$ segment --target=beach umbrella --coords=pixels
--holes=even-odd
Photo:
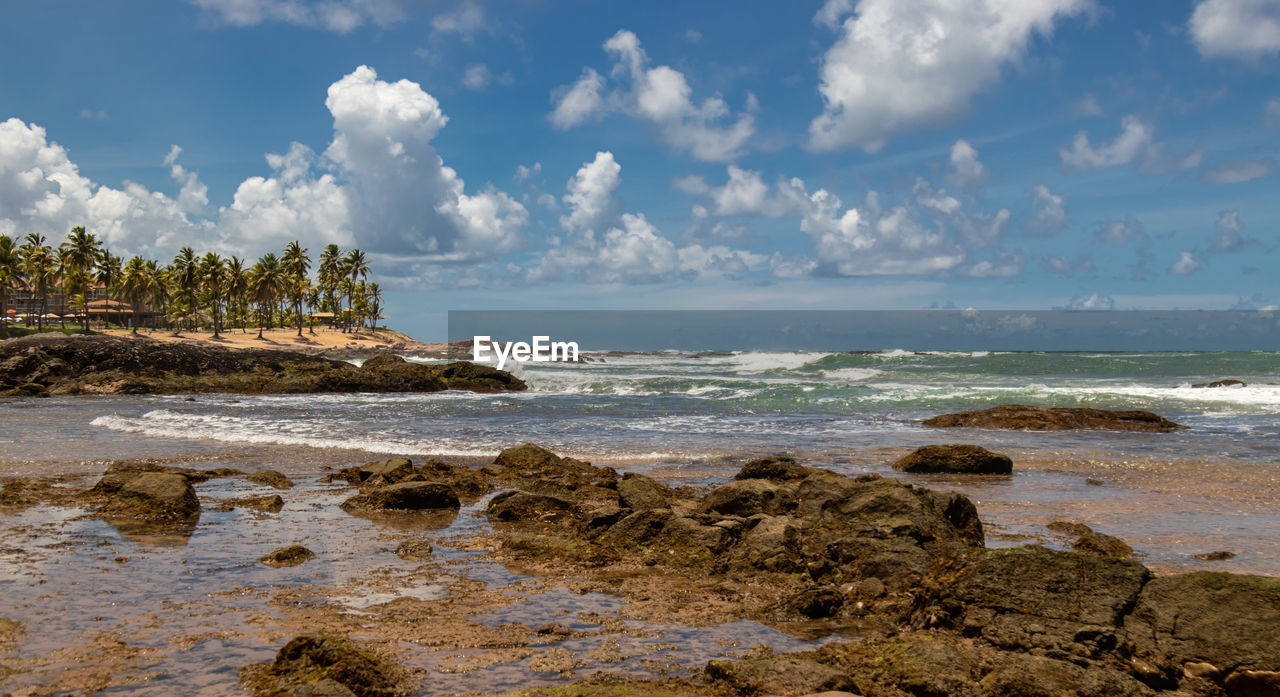
[[[15,309],[9,308],[11,309],[6,310],[6,314],[14,315],[18,314],[17,313],[16,309]]]

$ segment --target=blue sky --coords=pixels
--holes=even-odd
[[[391,323],[419,336],[441,335],[445,310],[462,309],[1047,308],[1215,309],[1280,306],[1276,160],[1280,143],[1280,0],[837,0],[803,3],[416,2],[409,0],[213,0],[93,3],[52,1],[5,6],[0,51],[8,68],[0,77],[0,233],[58,236],[83,223],[118,252],[169,258],[184,244],[252,257],[298,238],[315,253],[329,242],[366,249],[389,298]]]

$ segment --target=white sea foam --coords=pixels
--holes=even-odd
[[[742,352],[734,354],[725,361],[732,371],[739,374],[758,373],[782,370],[793,370],[831,355],[830,353],[790,352]]]
[[[842,368],[822,371],[822,375],[829,380],[835,380],[849,382],[862,382],[883,373],[880,370],[868,368]]]

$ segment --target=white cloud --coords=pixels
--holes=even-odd
[[[1209,238],[1210,252],[1236,252],[1259,247],[1258,241],[1245,235],[1244,230],[1245,226],[1239,215],[1238,210],[1221,210],[1215,225],[1215,229]]]
[[[1081,170],[1124,165],[1132,163],[1137,165],[1139,171],[1145,174],[1161,174],[1196,167],[1202,162],[1204,150],[1198,147],[1184,154],[1169,154],[1166,144],[1154,141],[1154,127],[1132,114],[1121,119],[1121,132],[1110,142],[1094,146],[1086,132],[1082,131],[1077,133],[1070,148],[1060,148],[1059,153],[1063,167],[1068,170]]]
[[[995,258],[978,261],[969,267],[965,273],[971,278],[1008,278],[1017,276],[1022,273],[1026,261],[1025,254],[1003,253]]]
[[[1264,106],[1264,123],[1269,126],[1273,126],[1280,122],[1280,96],[1269,100]]]
[[[689,175],[682,177],[673,178],[672,186],[676,189],[684,193],[694,195],[702,195],[709,192],[710,188],[703,177],[698,175]]]
[[[467,89],[478,90],[483,89],[489,85],[493,80],[493,76],[486,64],[481,63],[468,66],[464,71],[462,82]]]
[[[1280,0],[1202,0],[1196,5],[1189,22],[1190,35],[1201,55],[1207,58],[1229,58],[1254,61],[1280,54]]]
[[[548,117],[554,126],[561,129],[571,128],[608,111],[620,111],[652,124],[663,142],[700,160],[721,162],[732,160],[744,152],[747,142],[754,133],[755,97],[748,95],[746,110],[734,115],[720,95],[713,95],[696,104],[692,97],[692,89],[683,73],[665,65],[649,67],[650,61],[635,34],[621,29],[602,45],[614,63],[609,74],[616,85],[606,96],[605,77],[588,67],[573,85],[557,89],[552,96],[554,107]]]
[[[469,195],[457,173],[445,165],[430,143],[448,121],[437,101],[412,81],[382,82],[373,70],[363,66],[331,85],[326,103],[334,119],[334,136],[322,158],[305,146],[294,142],[286,154],[267,154],[270,176],[251,176],[238,185],[230,204],[212,209],[199,176],[178,163],[183,150],[174,145],[163,161],[180,190],[175,199],[127,181],[120,189],[98,185],[81,176],[63,148],[47,140],[44,130],[13,118],[0,125],[0,231],[34,231],[59,239],[72,225],[84,225],[120,254],[143,253],[163,258],[187,244],[226,253],[254,256],[297,238],[314,251],[328,243],[360,246],[381,262],[379,271],[387,276],[429,270],[421,264],[487,260],[519,247],[528,212],[520,204],[491,186]]]
[[[734,215],[747,214],[780,217],[801,212],[809,205],[802,180],[794,179],[789,181],[779,180],[771,195],[768,184],[763,181],[760,172],[742,169],[730,164],[727,168],[728,178],[725,185],[711,188],[709,192],[716,215]]]
[[[1080,98],[1075,104],[1075,110],[1080,114],[1086,116],[1100,116],[1104,115],[1104,111],[1097,99],[1092,93],[1087,93]]]
[[[685,40],[692,44],[699,44],[704,36],[698,31],[691,28],[686,31],[684,35]]]
[[[814,23],[833,30],[838,29],[844,17],[853,12],[853,0],[827,0],[823,6],[813,18]]]
[[[1040,258],[1040,262],[1043,267],[1051,272],[1066,276],[1072,276],[1078,274],[1096,273],[1096,266],[1092,255],[1083,255],[1074,260],[1060,254]]]
[[[843,18],[839,37],[823,58],[819,89],[825,101],[824,112],[810,123],[810,148],[823,151],[856,146],[872,152],[880,149],[891,136],[937,126],[967,111],[971,96],[997,82],[1003,67],[1019,62],[1034,34],[1049,35],[1057,21],[1092,7],[1091,0],[860,0],[853,17]],[[826,3],[814,21],[834,27],[850,10],[849,3],[837,0]]]
[[[106,111],[89,109],[80,109],[79,116],[82,119],[104,121],[109,119],[109,115]]]
[[[483,8],[475,2],[468,0],[449,12],[434,17],[431,23],[434,30],[439,33],[452,33],[460,35],[464,39],[469,40],[476,34],[488,28],[488,22]]]
[[[1078,296],[1072,297],[1065,308],[1069,310],[1115,310],[1116,303],[1112,296],[1095,292],[1087,296]]]
[[[1046,185],[1036,185],[1033,190],[1035,212],[1033,217],[1027,224],[1027,230],[1035,234],[1051,235],[1060,230],[1064,224],[1066,219],[1065,196],[1053,193]]]
[[[910,215],[905,207],[899,206],[883,210],[874,191],[869,194],[862,209],[852,208],[844,209],[839,198],[824,189],[820,189],[810,196],[811,208],[802,218],[801,229],[809,235],[813,243],[816,262],[813,272],[822,275],[860,276],[895,275],[927,275],[949,270],[959,266],[965,259],[964,251],[939,231],[928,229]]]
[[[1276,164],[1274,160],[1262,158],[1246,158],[1206,168],[1200,173],[1199,180],[1206,183],[1219,184],[1231,184],[1242,183],[1272,176],[1276,169]]]
[[[619,185],[621,168],[610,152],[597,152],[594,160],[582,166],[566,185],[567,193],[562,199],[571,212],[560,219],[561,226],[568,231],[594,233],[617,217],[621,209],[621,203],[614,195]]]
[[[222,21],[234,26],[250,26],[268,22],[283,22],[345,34],[368,22],[384,28],[405,18],[401,0],[190,0],[197,6],[215,15]]]
[[[1194,258],[1194,253],[1190,251],[1182,250],[1179,258],[1169,269],[1169,273],[1176,275],[1190,275],[1200,268],[1200,263]]]
[[[1108,244],[1121,245],[1132,239],[1146,239],[1145,226],[1138,220],[1132,217],[1105,221],[1098,223],[1095,229],[1095,236],[1100,240]]]
[[[553,92],[554,109],[547,117],[556,128],[564,130],[577,126],[602,113],[604,109],[604,99],[602,95],[605,86],[603,77],[591,68],[584,68],[582,75],[571,87]]]
[[[951,170],[949,178],[953,185],[963,189],[973,189],[982,183],[986,176],[985,169],[978,157],[978,151],[971,146],[967,141],[960,139],[952,146],[950,153],[950,160]]]
[[[533,177],[541,176],[542,170],[542,166],[540,162],[535,162],[532,166],[519,165],[517,166],[514,177],[516,181],[521,182],[525,181]]]

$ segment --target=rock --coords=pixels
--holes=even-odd
[[[360,468],[360,481],[366,481],[373,477],[380,477],[385,482],[394,484],[413,473],[413,461],[407,458],[391,458],[363,464]]]
[[[430,559],[433,552],[433,548],[431,544],[425,540],[405,540],[399,544],[395,550],[395,554],[406,561],[425,561]]]
[[[1069,536],[1078,537],[1092,533],[1094,531],[1088,525],[1067,521],[1052,521],[1046,527],[1051,531]]]
[[[700,507],[703,512],[746,517],[762,513],[773,515],[783,512],[784,503],[788,502],[793,489],[773,481],[753,478],[731,481],[712,490],[704,499]]]
[[[249,509],[272,513],[278,513],[284,507],[284,500],[278,495],[268,495],[255,497],[245,497],[220,501],[213,509],[220,511],[228,511],[238,508]]]
[[[837,669],[810,659],[767,652],[759,655],[737,661],[725,660],[714,660],[709,662],[703,672],[705,679],[733,693],[741,695],[802,695],[832,690],[854,690],[852,679]]]
[[[570,636],[575,633],[573,629],[563,624],[548,622],[539,626],[534,629],[535,634],[541,636],[550,636],[565,637]]]
[[[406,511],[448,509],[457,509],[461,506],[459,499],[449,486],[435,482],[403,482],[370,489],[348,499],[341,504],[341,508],[349,512],[356,511]]]
[[[839,658],[842,667],[861,689],[859,694],[878,695],[908,695],[926,697],[973,697],[976,692],[975,682],[981,674],[983,658],[973,647],[932,637],[908,637],[902,640],[878,642],[852,642],[833,645],[824,651]]]
[[[1144,697],[1155,694],[1144,685],[1128,675],[1097,665],[1082,667],[1069,662],[1041,656],[1011,654],[1006,656],[1005,662],[983,678],[979,683],[982,697]]]
[[[533,672],[550,673],[559,673],[563,675],[571,675],[574,669],[583,664],[576,660],[571,652],[563,648],[552,648],[534,655],[528,663],[528,669]]]
[[[931,445],[921,447],[892,464],[895,470],[912,473],[1010,474],[1012,470],[1012,461],[1009,457],[992,452],[980,446],[972,445]]]
[[[1193,555],[1193,558],[1203,561],[1220,561],[1229,560],[1234,558],[1238,555],[1233,552],[1223,550]]]
[[[736,568],[787,572],[799,569],[801,555],[799,537],[798,521],[788,516],[763,516],[745,533],[732,551],[731,565]]]
[[[1274,671],[1246,670],[1237,670],[1227,677],[1224,684],[1230,697],[1275,697],[1280,694],[1280,672]]]
[[[1092,478],[1085,478],[1085,484],[1092,486],[1103,486],[1104,482],[1100,480]]]
[[[0,341],[0,396],[95,393],[136,394],[257,393],[290,394],[328,392],[434,392],[452,388],[488,392],[527,389],[525,384],[507,372],[463,362],[438,365],[424,365],[389,359],[375,360],[372,365],[360,369],[346,362],[289,351],[254,349],[232,349],[201,342],[162,342],[146,338],[46,333]],[[15,376],[25,378],[18,385]]]
[[[558,455],[532,443],[527,443],[505,449],[498,455],[493,464],[509,470],[514,469],[522,472],[539,471],[558,468],[564,463]]]
[[[117,492],[122,485],[140,473],[153,472],[182,475],[194,484],[217,478],[243,475],[241,471],[229,468],[217,468],[206,470],[199,470],[169,465],[162,465],[150,462],[126,460],[112,462],[91,491],[95,494],[109,494]]]
[[[763,479],[780,482],[801,480],[813,473],[812,469],[799,465],[794,459],[784,456],[771,456],[754,460],[747,462],[734,478],[738,480],[751,479]]]
[[[812,619],[832,617],[844,606],[845,597],[837,588],[830,586],[818,586],[805,589],[785,599],[782,604],[785,609]]]
[[[622,518],[612,526],[599,539],[616,547],[633,548],[639,547],[661,534],[666,525],[674,516],[669,509],[652,509],[636,511]]]
[[[296,566],[316,557],[312,551],[301,545],[292,545],[275,550],[260,558],[259,562],[273,568],[280,568]]]
[[[1169,432],[1186,428],[1151,412],[1136,410],[1117,411],[1086,408],[1049,408],[1021,405],[1004,405],[983,410],[941,415],[924,421],[923,425],[942,428],[959,427],[1022,430],[1114,430],[1156,432]]]
[[[977,634],[1003,649],[1052,651],[1092,657],[1117,646],[1120,622],[1151,576],[1147,569],[1136,562],[1056,551],[1036,545],[1025,547],[984,551],[975,562],[963,569],[946,592],[950,605],[962,609],[961,627],[965,632]]]
[[[413,687],[401,668],[360,648],[348,639],[320,634],[305,634],[294,638],[281,648],[272,663],[250,666],[242,676],[255,695],[341,695],[341,691],[327,683],[335,683],[357,697],[387,697],[410,694]],[[301,690],[311,689],[310,694]]]
[[[616,483],[621,507],[636,510],[644,510],[668,508],[669,504],[663,487],[650,478],[632,473],[628,473]]]
[[[1124,628],[1138,655],[1173,677],[1181,673],[1183,664],[1192,661],[1204,661],[1227,670],[1280,670],[1280,596],[1280,578],[1212,572],[1198,572],[1154,578],[1144,587],[1131,613],[1125,619]]]
[[[188,478],[182,475],[159,472],[144,472],[134,476],[120,486],[98,510],[99,514],[106,517],[155,522],[178,522],[192,521],[200,516],[200,503]]]
[[[360,366],[362,369],[373,370],[387,368],[396,368],[407,364],[408,363],[403,357],[392,354],[379,354],[364,361]]]
[[[292,697],[355,697],[355,694],[344,685],[328,678],[324,678],[314,683],[300,686],[292,693]]]
[[[1089,531],[1073,542],[1072,547],[1075,551],[1093,556],[1106,557],[1126,557],[1134,555],[1134,551],[1128,544],[1116,537],[1093,531]]]
[[[286,490],[291,488],[295,485],[286,475],[274,470],[260,470],[247,476],[246,480],[254,483],[273,487],[277,489]]]
[[[1212,388],[1235,387],[1246,387],[1248,383],[1235,379],[1223,379],[1205,383],[1193,384],[1192,388]]]
[[[573,507],[573,502],[558,497],[517,491],[508,491],[498,494],[490,502],[485,512],[490,518],[505,522],[523,521],[527,522],[545,520],[559,516]]]

